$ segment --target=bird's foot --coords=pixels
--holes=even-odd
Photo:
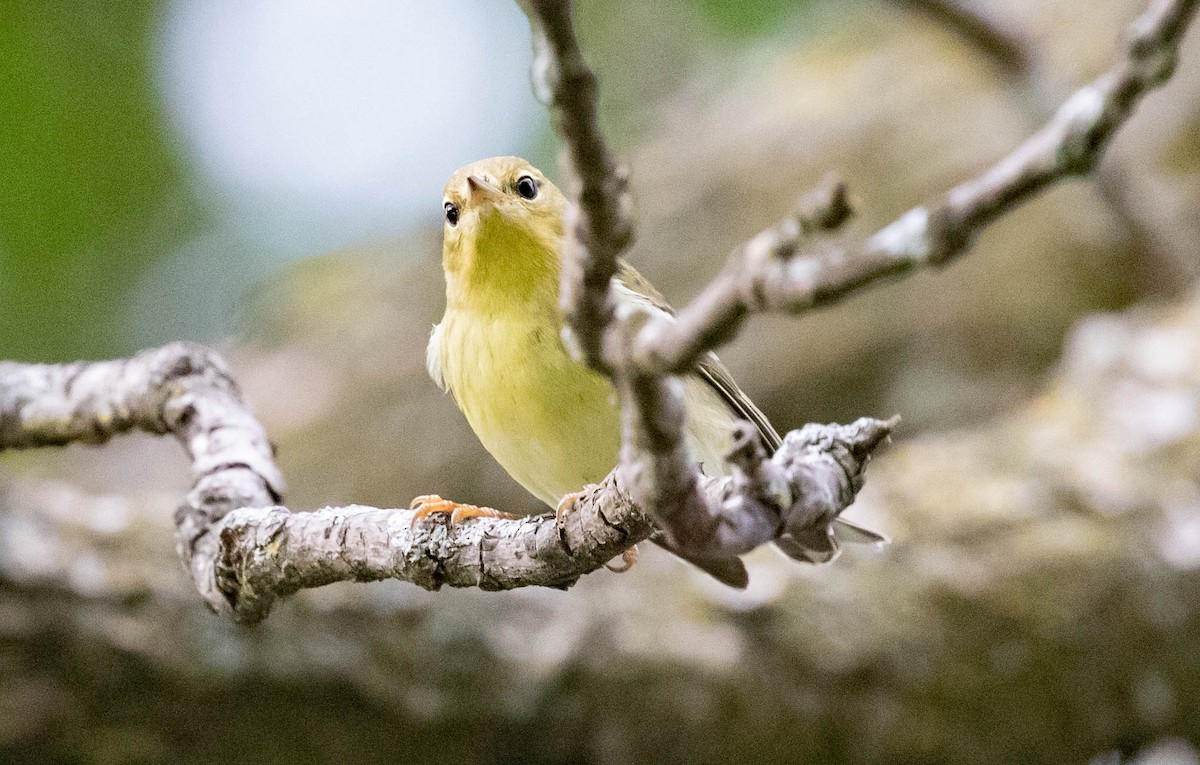
[[[432,515],[439,514],[450,514],[450,525],[455,526],[468,519],[483,517],[513,519],[517,519],[521,517],[491,508],[459,503],[444,499],[437,495],[422,495],[413,499],[409,507],[415,511],[410,527],[415,527],[420,521]]]
[[[614,573],[624,573],[630,570],[637,562],[639,558],[639,552],[637,544],[625,550],[621,555],[622,565],[618,567],[609,563],[605,564],[605,568]]]
[[[579,500],[586,496],[587,490],[582,490],[564,495],[560,500],[555,511],[556,524],[560,538],[564,537],[566,525],[566,517],[575,511],[575,506]]]

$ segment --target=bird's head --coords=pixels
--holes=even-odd
[[[445,186],[443,199],[444,225],[443,263],[446,274],[449,298],[495,299],[499,296],[515,300],[526,300],[544,294],[556,300],[566,201],[560,190],[536,168],[519,157],[496,157],[476,162],[455,172]]]

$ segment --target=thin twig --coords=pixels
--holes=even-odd
[[[692,303],[679,312],[677,322],[655,321],[642,332],[637,357],[646,361],[646,370],[667,373],[684,371],[713,346],[712,338],[723,340],[735,336],[750,310],[784,311],[796,315],[840,301],[864,288],[921,267],[942,265],[965,252],[988,224],[1058,181],[1092,171],[1115,133],[1145,94],[1166,82],[1175,68],[1180,42],[1196,10],[1198,0],[1158,0],[1132,25],[1125,53],[1108,72],[1072,95],[1045,127],[978,177],[961,184],[933,202],[913,209],[863,242],[837,247],[821,244],[804,256],[791,256],[797,248],[786,226],[764,231],[734,252],[720,279],[711,282]]]
[[[597,79],[585,62],[575,35],[570,0],[519,0],[531,19],[535,53],[533,67],[538,93],[548,101],[557,131],[565,137],[566,163],[574,169],[572,195],[579,203],[571,211],[563,280],[561,302],[572,342],[589,365],[604,372],[607,368],[603,352],[603,334],[612,317],[612,300],[608,287],[618,268],[618,259],[633,240],[627,170],[617,165],[598,127]]]
[[[956,33],[986,55],[996,67],[1010,77],[1023,79],[1027,77],[1033,63],[1029,54],[1030,45],[1023,37],[993,21],[972,3],[965,0],[892,0],[896,4],[920,12],[932,18]]]

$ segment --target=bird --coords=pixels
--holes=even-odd
[[[445,313],[432,330],[427,351],[427,368],[434,382],[449,392],[486,450],[520,485],[559,514],[568,512],[584,486],[600,482],[617,463],[621,437],[619,402],[611,381],[571,354],[563,340],[559,290],[569,200],[542,172],[520,157],[506,156],[483,159],[453,172],[443,193],[443,266],[446,289]],[[686,413],[685,440],[691,457],[707,475],[723,475],[736,421],[752,422],[766,450],[772,454],[782,443],[779,433],[737,384],[715,353],[708,352],[681,380]],[[883,537],[838,519],[836,537],[823,529],[808,539],[784,538],[776,544],[789,557],[806,562],[827,562],[838,553],[837,537],[859,542],[879,542]],[[667,300],[623,258],[611,284],[614,301],[633,303],[658,316],[674,317]],[[413,500],[414,526],[432,515],[448,514],[451,525],[476,517],[514,517],[491,508],[453,502],[436,495],[423,495]],[[691,561],[731,587],[745,587],[749,578],[740,558]],[[625,557],[625,569],[636,560],[636,552]]]

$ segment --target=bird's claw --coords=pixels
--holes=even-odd
[[[614,573],[624,573],[630,570],[637,562],[639,558],[639,551],[636,544],[623,552],[620,557],[623,563],[620,567],[615,566],[610,563],[605,564],[605,568]]]
[[[587,489],[564,495],[557,505],[555,512],[556,523],[560,539],[565,547],[569,549],[566,538],[566,518],[575,511],[576,505],[587,493]],[[605,568],[615,573],[623,573],[629,570],[637,561],[639,557],[638,547],[634,545],[626,550],[621,555],[622,565],[616,566],[609,564],[605,564]]]
[[[414,498],[410,504],[410,509],[415,510],[410,526],[411,529],[424,519],[436,514],[450,514],[450,526],[455,526],[471,518],[487,517],[496,518],[516,519],[520,517],[491,508],[459,503],[444,499],[437,494],[423,495]]]
[[[586,495],[586,489],[581,491],[570,493],[563,496],[556,507],[555,513],[556,523],[560,536],[565,533],[566,521],[567,516],[574,512],[577,502]]]
[[[567,540],[566,531],[566,521],[568,516],[575,511],[575,507],[578,501],[586,495],[586,490],[582,490],[564,495],[560,500],[555,509],[555,516],[557,532],[562,545],[570,552],[570,546]]]

